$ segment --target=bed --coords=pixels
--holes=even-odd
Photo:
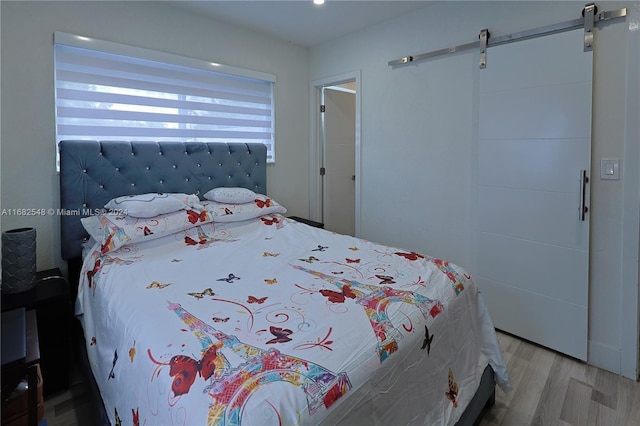
[[[509,389],[508,374],[495,333],[481,296],[467,272],[456,264],[415,252],[329,232],[286,217],[286,208],[266,195],[266,148],[260,144],[213,143],[61,141],[61,208],[69,213],[61,217],[62,255],[69,263],[70,276],[77,276],[76,313],[80,326],[80,353],[87,366],[86,379],[94,391],[98,424],[260,425],[281,424],[475,424],[494,400],[496,384]],[[156,193],[192,195],[179,210],[134,218],[126,207],[106,213],[104,206],[113,198]],[[203,197],[216,187],[232,198],[207,200]]]

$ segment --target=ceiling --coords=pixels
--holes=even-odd
[[[314,5],[312,0],[260,1],[237,0],[233,1],[178,1],[167,2],[176,7],[244,27],[276,37],[304,47],[312,47],[380,22],[406,14],[433,3],[433,1],[421,0],[404,1],[364,0],[326,0],[325,5]]]

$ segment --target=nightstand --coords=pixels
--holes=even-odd
[[[324,224],[319,222],[314,221],[295,216],[290,216],[289,219],[295,220],[295,221],[306,224],[313,227],[320,228],[324,228]]]
[[[38,272],[37,277],[38,282],[34,288],[20,293],[2,295],[2,312],[8,311],[19,308],[31,309],[35,310],[40,348],[40,363],[43,379],[43,392],[45,396],[67,389],[69,385],[69,381],[71,358],[71,333],[73,311],[70,298],[69,285],[59,269],[54,269]]]
[[[38,363],[40,356],[36,314],[33,310],[27,311],[23,308],[2,312],[2,424],[36,426],[44,414],[44,408],[41,381]],[[13,391],[24,378],[27,378],[27,389],[24,394],[12,395]]]

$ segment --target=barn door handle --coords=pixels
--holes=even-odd
[[[587,170],[580,170],[579,180],[580,184],[579,195],[579,221],[585,221],[585,216],[588,211],[588,207],[586,205],[586,185],[589,181],[587,174]]]

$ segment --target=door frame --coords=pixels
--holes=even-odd
[[[321,97],[321,91],[323,87],[334,86],[354,81],[356,86],[355,101],[356,105],[355,120],[355,229],[355,236],[360,236],[361,161],[361,83],[360,70],[312,81],[310,87],[310,150],[309,201],[309,215],[311,220],[320,221],[322,217],[322,202],[323,192],[322,179],[320,175],[320,169],[323,165],[324,161],[320,105]]]
[[[623,208],[622,227],[625,231],[622,238],[620,306],[621,374],[626,377],[635,380],[640,380],[640,218],[640,149],[638,145],[640,138],[640,127],[637,121],[637,114],[640,109],[640,96],[628,96],[626,100],[626,109],[627,113],[624,148],[624,167],[622,171],[623,197]],[[640,73],[640,36],[629,29],[627,33],[627,50],[626,85],[627,93],[640,93],[640,82],[637,77]],[[636,7],[631,9],[632,16],[637,20],[640,15],[640,9]]]

